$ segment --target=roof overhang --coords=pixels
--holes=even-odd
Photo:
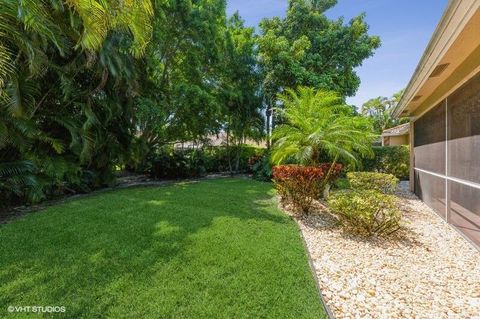
[[[450,0],[448,6],[439,23],[414,73],[400,101],[392,113],[396,117],[417,117],[438,103],[461,85],[469,78],[480,71],[480,0]]]
[[[387,137],[398,136],[402,136],[409,135],[409,132],[405,132],[403,133],[389,133],[381,134],[382,137]]]

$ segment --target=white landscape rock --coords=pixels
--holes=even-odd
[[[403,213],[403,227],[396,239],[363,238],[346,234],[337,226],[334,218],[319,207],[318,212],[298,221],[310,253],[324,298],[336,318],[453,318],[480,318],[480,253],[468,242],[416,197],[406,190],[405,184],[398,191]]]

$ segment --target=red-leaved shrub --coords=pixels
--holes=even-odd
[[[261,155],[253,155],[255,156],[251,156],[248,160],[248,164],[250,168],[252,167],[260,161],[261,161],[263,156]]]
[[[318,166],[325,172],[325,178],[331,168],[331,171],[327,181],[325,182],[331,182],[338,178],[343,168],[343,165],[338,163],[334,164],[333,166],[333,168],[331,163],[323,163]]]
[[[326,183],[331,181],[339,175],[342,165],[338,164],[334,165],[327,182],[326,179],[332,164],[325,163],[314,167],[310,166],[288,165],[277,166],[273,167],[273,179],[277,190],[281,198],[284,203],[291,203],[295,209],[303,213],[308,213],[313,200],[319,197]]]

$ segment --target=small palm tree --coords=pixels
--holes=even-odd
[[[307,87],[301,87],[296,91],[290,89],[279,97],[284,107],[278,110],[281,116],[285,119],[286,123],[277,127],[273,133],[274,144],[272,151],[272,159],[274,163],[281,164],[288,160],[293,159],[300,164],[314,166],[319,164],[320,159],[326,156],[332,160],[332,166],[339,161],[356,166],[360,157],[373,155],[371,144],[376,136],[372,133],[372,127],[369,119],[355,115],[351,107],[345,105],[340,97],[335,92],[319,90]]]

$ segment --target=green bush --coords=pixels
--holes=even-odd
[[[400,228],[401,212],[397,206],[396,197],[392,195],[383,194],[375,190],[354,190],[352,191],[340,191],[330,196],[328,200],[328,204],[330,209],[339,219],[346,231],[362,235],[370,236],[375,235],[380,236],[392,234]]]
[[[402,145],[400,146],[375,146],[373,149],[375,156],[372,158],[367,158],[362,160],[362,167],[364,171],[378,172],[383,173],[391,174],[402,180],[409,180],[410,158],[410,151],[408,145]]]
[[[346,174],[352,188],[357,189],[371,190],[375,190],[379,191],[383,193],[390,194],[394,192],[396,188],[398,183],[398,179],[394,176],[390,174],[379,173],[371,172],[350,172]]]
[[[248,161],[251,157],[262,153],[263,149],[245,145],[238,147],[211,147],[203,149],[185,149],[185,150],[169,148],[164,149],[153,157],[150,162],[148,171],[152,177],[169,179],[178,178],[186,178],[203,176],[208,173],[229,172],[231,168],[235,170],[236,162],[236,154],[239,154],[238,161],[238,172],[248,172],[250,168]]]
[[[340,178],[335,181],[333,186],[334,186],[335,189],[345,190],[346,189],[350,189],[351,187],[349,180],[346,178]]]
[[[249,162],[253,176],[254,179],[262,181],[271,181],[273,176],[272,170],[272,166],[270,156],[270,154],[267,150],[265,153],[258,158],[258,160],[252,160],[253,158],[250,159]]]

